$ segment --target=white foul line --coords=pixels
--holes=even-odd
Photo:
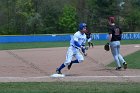
[[[65,76],[65,78],[140,78],[139,74],[138,76]],[[49,76],[41,76],[37,77],[0,77],[0,79],[39,79],[52,78]]]
[[[122,77],[126,78],[124,77],[129,78],[140,78],[140,76],[75,76],[78,78],[89,78],[87,77],[92,78],[124,78]],[[70,77],[75,77],[73,76],[72,76]]]

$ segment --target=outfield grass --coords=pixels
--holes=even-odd
[[[128,68],[139,69],[140,69],[140,50],[138,51],[136,51],[136,52],[126,56],[124,58],[128,64]],[[112,63],[107,66],[109,66],[116,67],[116,63],[113,61]]]
[[[0,93],[140,93],[140,83],[113,83],[97,82],[45,82],[47,83],[39,82],[41,83],[37,82],[39,83],[0,83]]]
[[[19,49],[23,49],[38,48],[43,48],[58,47],[68,47],[69,45],[69,41],[67,42],[41,42],[27,43],[1,43],[0,46],[0,50],[4,50]],[[124,44],[140,44],[140,40],[122,40],[121,43]],[[105,40],[96,40],[94,41],[93,39],[93,44],[96,45],[103,45],[107,43],[107,41]]]
[[[0,44],[0,50],[6,50],[19,49],[24,49],[37,48],[44,48],[57,47],[66,47],[70,44],[67,42],[36,42],[34,43],[4,43]]]

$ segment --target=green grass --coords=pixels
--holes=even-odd
[[[0,50],[4,50],[19,49],[23,49],[38,48],[43,48],[58,47],[68,47],[69,45],[69,41],[67,42],[41,42],[27,43],[0,43]],[[122,40],[122,42],[121,40],[122,44],[140,44],[140,40]],[[93,44],[96,45],[103,45],[108,42],[104,40],[93,40]]]
[[[140,40],[123,40],[122,39],[121,44],[140,44]]]
[[[0,83],[0,93],[140,93],[140,83],[113,83],[97,82],[45,82],[47,83],[39,82],[41,83],[37,82],[39,83]]]
[[[138,51],[136,51],[136,52],[126,56],[124,58],[126,61],[128,65],[128,68],[139,69],[140,69],[140,50]],[[113,62],[107,66],[115,67],[116,63],[115,65],[115,62]]]
[[[67,42],[37,42],[33,43],[1,43],[0,46],[0,50],[5,50],[18,49],[24,49],[37,48],[44,48],[57,47],[62,47],[67,46],[70,44]]]

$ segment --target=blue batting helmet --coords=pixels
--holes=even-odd
[[[79,26],[79,30],[83,30],[84,27],[87,27],[87,24],[83,23],[80,23]]]

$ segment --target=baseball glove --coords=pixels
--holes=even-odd
[[[106,43],[104,46],[104,50],[109,51],[110,49],[109,43]]]

